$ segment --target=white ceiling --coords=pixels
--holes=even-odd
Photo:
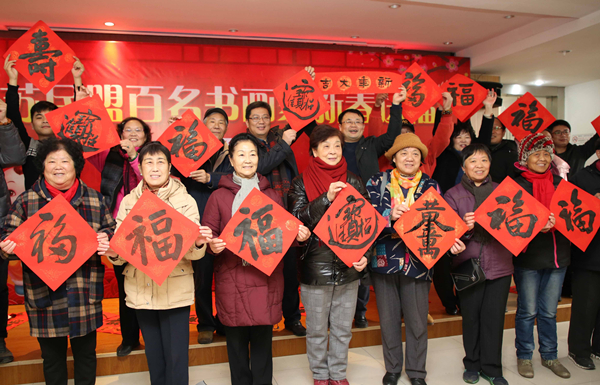
[[[547,85],[566,86],[600,78],[598,62],[600,54],[600,0],[416,0],[412,1],[364,0],[222,0],[218,1],[192,0],[63,0],[55,3],[44,0],[3,1],[0,17],[0,28],[29,27],[38,20],[43,20],[53,28],[126,33],[160,33],[218,35],[272,39],[284,38],[317,41],[333,41],[371,46],[386,46],[398,49],[414,49],[452,52],[472,58],[472,72],[500,75],[504,83],[520,82],[528,85],[538,79],[547,80]],[[557,52],[567,48],[574,52],[564,57]],[[103,26],[106,21],[114,21],[115,27]],[[388,8],[395,3],[402,6],[397,9]],[[516,15],[511,19],[504,19],[505,15]],[[443,45],[444,41],[453,41],[452,45]],[[233,28],[239,31],[234,33],[228,31]]]

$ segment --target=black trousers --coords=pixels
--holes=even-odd
[[[213,315],[212,296],[214,257],[212,254],[207,253],[202,259],[192,261],[194,271],[195,289],[195,308],[198,321],[197,330],[200,332],[207,331],[214,332],[217,327],[217,321]]]
[[[437,294],[445,308],[450,309],[455,309],[458,305],[458,301],[454,291],[454,285],[450,274],[451,270],[452,262],[451,258],[445,254],[438,261],[434,266],[433,283]]]
[[[232,385],[271,385],[273,374],[272,349],[272,325],[262,325],[260,326],[230,327],[225,326],[228,357],[231,375],[231,379]]]
[[[572,297],[571,315],[568,338],[569,352],[574,354],[578,357],[589,358],[591,353],[600,354],[600,271],[593,271],[574,268],[572,272]]]
[[[9,262],[0,257],[0,339],[7,339],[7,328],[9,297],[9,292],[7,284],[8,274],[8,270]]]
[[[355,314],[355,318],[361,316],[365,316],[367,309],[367,305],[369,301],[370,295],[370,289],[369,280],[361,279],[359,284],[357,296],[357,301]]]
[[[463,336],[463,345],[466,352],[463,361],[466,371],[481,371],[491,377],[502,377],[502,346],[506,305],[511,281],[511,275],[501,278],[485,281],[462,291],[458,292],[461,304]]]
[[[135,346],[139,344],[139,337],[140,329],[134,309],[127,307],[125,299],[124,281],[125,277],[123,274],[125,268],[130,267],[126,264],[121,266],[115,265],[113,266],[118,285],[119,299],[119,316],[122,339],[122,343],[125,345],[130,345]]]
[[[43,361],[43,369],[46,385],[66,385],[68,381],[67,362],[67,357],[68,337],[55,337],[53,338],[38,338]],[[74,381],[76,385],[93,385],[96,381],[96,330],[84,336],[70,339],[74,363]]]
[[[152,385],[189,385],[189,372],[188,368],[189,358],[188,352],[189,346],[189,324],[190,306],[164,310],[135,310],[145,343],[145,351]]]
[[[297,265],[302,249],[297,247],[290,247],[290,248],[283,258],[284,288],[282,307],[284,322],[287,326],[301,320],[299,287],[298,272]]]

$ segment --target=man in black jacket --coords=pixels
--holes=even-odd
[[[492,162],[490,168],[490,175],[492,178],[493,182],[500,183],[508,176],[513,179],[517,176],[514,164],[518,159],[518,150],[516,142],[512,140],[503,139],[506,130],[504,126],[496,116],[494,118],[490,143],[490,149],[492,156]]]
[[[598,134],[593,135],[584,145],[575,145],[570,143],[570,138],[571,126],[566,120],[557,120],[545,129],[551,133],[556,153],[559,157],[567,162],[570,166],[569,179],[583,169],[587,160],[595,153],[595,143],[599,138]]]

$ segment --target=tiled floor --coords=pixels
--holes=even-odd
[[[527,380],[518,375],[514,345],[514,329],[506,330],[504,334],[504,376],[511,385],[600,385],[600,361],[594,361],[599,369],[592,371],[585,371],[578,368],[567,358],[567,345],[568,321],[558,324],[559,348],[559,359],[571,371],[572,377],[568,379],[562,379],[556,376],[549,370],[541,366],[539,355],[534,356],[535,378]],[[427,364],[428,374],[426,380],[429,385],[464,385],[462,378],[463,367],[462,360],[464,354],[461,336],[429,339]],[[381,385],[381,379],[385,373],[381,345],[350,350],[347,377],[351,385]],[[291,356],[274,358],[274,374],[273,385],[312,385],[312,377],[305,355]],[[211,365],[190,367],[190,384],[195,385],[205,381],[206,385],[230,385],[228,363]],[[99,377],[96,385],[128,385],[149,384],[148,372],[123,375]],[[403,372],[400,383],[410,385],[409,380]],[[484,385],[488,383],[481,379],[480,384]]]

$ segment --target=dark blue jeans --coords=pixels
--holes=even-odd
[[[535,347],[533,331],[535,322],[537,317],[539,349],[542,359],[547,360],[557,359],[558,348],[556,322],[558,300],[567,268],[533,270],[515,267],[514,277],[518,294],[517,303],[517,311],[515,321],[516,338],[515,343],[518,359],[532,359],[533,352]]]

